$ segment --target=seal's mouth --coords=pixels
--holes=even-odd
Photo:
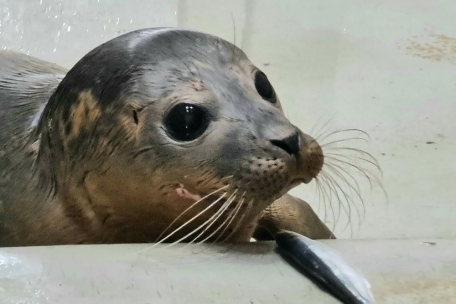
[[[180,196],[184,198],[192,200],[196,202],[200,202],[206,206],[212,205],[213,210],[218,210],[222,208],[227,212],[231,211],[235,209],[244,209],[247,205],[245,194],[239,194],[232,192],[226,192],[223,194],[215,194],[211,195],[205,194],[199,194],[193,193],[188,190],[181,184],[179,188],[176,189],[176,193]]]
[[[300,177],[299,178],[295,178],[293,179],[288,183],[286,185],[281,192],[281,196],[285,194],[292,189],[302,184],[302,183],[307,184],[312,180],[312,178],[308,178]]]
[[[269,191],[260,186],[252,188],[245,188],[238,186],[227,186],[224,191],[220,188],[221,191],[214,191],[218,193],[203,193],[196,191],[191,191],[182,184],[180,184],[178,188],[175,189],[177,195],[183,198],[188,199],[198,204],[202,208],[209,208],[212,210],[223,210],[222,214],[229,214],[233,212],[242,212],[247,210],[249,205],[263,205],[271,202],[278,198],[297,186],[301,185],[303,183],[308,184],[313,178],[309,176],[304,176],[293,177],[290,181],[283,184],[281,189],[266,194],[262,191]]]
[[[297,178],[293,179],[290,183],[291,186],[294,187],[300,185],[302,183],[308,184],[313,179],[309,177],[310,178]]]
[[[185,188],[181,183],[180,186],[181,187],[176,188],[176,192],[179,196],[196,201],[201,200],[201,196],[198,194],[196,194],[192,193]]]

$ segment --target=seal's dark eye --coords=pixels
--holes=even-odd
[[[276,101],[274,90],[269,81],[267,77],[263,72],[259,71],[255,74],[255,86],[259,94],[266,100],[272,103],[275,103]]]
[[[165,119],[164,123],[170,136],[179,141],[190,141],[195,139],[202,135],[209,125],[209,120],[208,113],[202,108],[196,105],[185,103],[176,105],[174,108],[173,107]]]

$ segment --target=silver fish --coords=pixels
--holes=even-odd
[[[317,241],[312,240],[304,236],[294,232],[284,230],[280,230],[275,236],[279,251],[292,260],[292,263],[313,280],[319,286],[330,293],[343,303],[350,304],[373,304],[375,301],[368,281],[356,270],[346,262],[342,258],[335,250]]]

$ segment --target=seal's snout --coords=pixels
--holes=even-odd
[[[318,175],[323,167],[324,159],[323,151],[317,141],[312,137],[297,130],[293,134],[280,139],[271,139],[267,141],[271,144],[282,151],[282,156],[285,153],[291,157],[285,157],[288,166],[288,171],[293,184],[303,182],[308,183]]]
[[[300,152],[300,138],[298,133],[295,133],[295,134],[281,140],[270,140],[270,141],[273,145],[282,149],[292,156],[297,156]]]
[[[324,162],[324,155],[321,147],[315,139],[308,135],[301,134],[302,142],[300,154],[302,157],[302,163],[297,165],[300,166],[302,171],[304,170],[310,177],[309,181],[317,176],[320,172],[323,166]]]

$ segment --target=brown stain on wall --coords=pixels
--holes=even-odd
[[[451,37],[441,34],[432,34],[425,36],[414,36],[410,39],[408,44],[405,48],[407,54],[412,56],[419,57],[425,59],[439,62],[444,61],[456,63],[456,38]]]
[[[456,286],[456,278],[433,278],[430,276],[422,279],[407,281],[395,281],[394,284],[388,284],[376,290],[374,289],[374,295],[377,300],[384,302],[392,303],[401,300],[408,300],[412,299],[419,300],[413,303],[454,303],[454,286]]]

